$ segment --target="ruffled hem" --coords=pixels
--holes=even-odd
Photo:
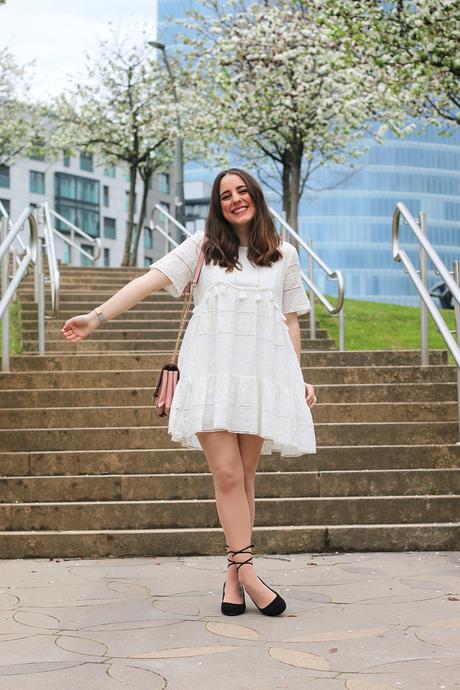
[[[180,379],[176,388],[170,413],[168,429],[172,441],[181,443],[186,448],[202,449],[195,432],[226,430],[236,433],[254,434],[265,438],[261,454],[266,455],[279,451],[282,457],[295,457],[316,452],[316,443],[312,416],[304,395],[303,383],[294,390],[282,384],[254,376],[219,374],[188,377]]]
[[[291,445],[276,441],[272,438],[262,437],[265,439],[262,448],[261,455],[270,455],[274,452],[279,452],[281,457],[299,457],[305,454],[316,454],[316,449],[315,445],[306,449],[301,449],[296,445]],[[203,450],[195,432],[188,436],[183,436],[172,433],[171,440],[177,443],[181,443],[184,448],[198,449]],[[205,431],[215,431],[226,430],[235,433],[254,433],[239,429],[224,427],[210,429],[200,429],[196,432]],[[260,433],[256,435],[262,436]]]

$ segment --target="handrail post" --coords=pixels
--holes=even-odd
[[[345,351],[345,317],[344,308],[343,306],[338,315],[339,317],[339,351]]]
[[[428,309],[420,295],[420,324],[421,346],[421,366],[429,366],[429,354],[428,331]],[[422,244],[420,244],[419,251],[419,256],[420,278],[425,288],[427,287],[427,258],[426,253]],[[420,211],[418,223],[422,234],[426,237],[426,213]]]
[[[9,349],[10,333],[9,310],[9,304],[3,313],[1,321],[2,325],[2,372],[10,372],[10,354]],[[8,273],[9,253],[7,250],[2,257],[0,266],[1,280],[1,299],[5,295],[8,287]],[[0,220],[0,246],[6,238],[8,231],[8,218],[2,217]]]
[[[310,287],[309,294],[309,298],[311,307],[309,316],[310,322],[310,340],[314,340],[316,337],[315,310],[314,293]],[[307,265],[308,277],[313,285],[313,259],[310,253],[308,253],[307,258]],[[306,243],[312,249],[312,240],[307,240]]]
[[[37,244],[36,271],[35,275],[37,280],[36,288],[37,300],[38,332],[39,355],[45,355],[45,290],[43,264],[44,227],[45,219],[44,210],[42,206],[38,206],[36,210],[37,230]]]
[[[456,331],[456,337],[457,343],[460,348],[460,304],[454,299],[454,308]],[[457,367],[457,409],[459,432],[459,439],[455,445],[460,445],[460,367]],[[453,276],[456,283],[460,288],[460,260],[453,261]]]

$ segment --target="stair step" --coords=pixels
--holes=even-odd
[[[52,429],[42,428],[0,429],[0,448],[5,451],[20,450],[63,450],[70,445],[82,449],[147,448],[167,448],[173,445],[166,425],[154,424],[157,420],[152,409],[152,422],[151,426],[119,427],[98,427],[72,428],[61,427]],[[316,436],[318,445],[386,445],[390,442],[396,444],[423,444],[442,443],[451,444],[457,442],[458,428],[457,422],[441,421],[417,422],[341,423],[316,423]]]
[[[88,387],[101,389],[130,388],[134,387],[138,390],[148,384],[152,391],[158,380],[162,365],[169,361],[168,355],[164,354],[157,366],[150,369],[106,370],[97,369],[88,371],[78,369],[67,371],[34,371],[6,372],[0,373],[0,390],[13,390],[13,386],[19,389],[40,389],[53,387],[57,389],[84,389]],[[453,385],[455,390],[455,372],[452,367],[417,368],[409,367],[372,367],[349,368],[343,367],[317,368],[301,367],[304,379],[314,384],[319,395],[323,386],[327,385],[380,386],[391,385],[398,386],[414,380],[414,385]]]
[[[63,339],[59,341],[48,340],[46,344],[46,348],[49,353],[53,352],[60,353],[70,353],[89,352],[102,354],[112,351],[146,352],[153,350],[162,350],[166,349],[172,351],[175,345],[175,340],[117,340],[112,338],[105,340],[91,339],[82,341],[75,343],[68,342]],[[323,339],[325,340],[308,340],[302,341],[302,347],[304,350],[313,349],[336,349],[335,341]],[[34,352],[38,350],[38,341],[23,340],[23,348],[24,352]]]
[[[154,408],[150,392],[146,392],[147,404],[143,403],[139,399],[127,406],[110,404],[106,406],[99,404],[91,406],[64,407],[54,406],[41,408],[23,407],[4,409],[0,422],[0,429],[37,428],[68,428],[91,427],[95,421],[108,428],[124,426],[147,426],[151,424],[167,426],[169,421],[167,416],[159,417]],[[397,422],[407,419],[413,422],[457,421],[457,404],[455,400],[446,402],[400,403],[318,403],[313,410],[314,423],[364,423]]]
[[[106,370],[150,369],[163,367],[165,357],[171,357],[171,350],[164,348],[163,352],[149,353],[105,353],[101,355],[90,353],[58,353],[41,355],[35,354],[20,355],[11,357],[11,372],[37,370],[85,370],[90,371],[98,368]],[[405,367],[408,374],[420,372],[424,375],[444,366],[446,371],[455,373],[454,367],[447,365],[447,353],[442,351],[430,352],[430,366],[420,367],[420,352],[408,350],[396,351],[348,351],[344,352],[333,350],[328,352],[311,350],[302,352],[302,366],[326,369],[333,367],[362,367],[366,369],[373,367],[380,369],[387,367]],[[454,376],[443,380],[455,380]]]
[[[219,520],[214,499],[186,500],[175,500],[107,501],[35,503],[0,503],[0,530],[6,531],[43,530],[62,530],[111,529],[115,523],[119,529],[163,529],[219,527]],[[403,496],[276,498],[256,498],[256,512],[255,525],[260,526],[283,525],[366,524],[380,523],[447,522],[455,515],[460,515],[460,495],[414,495]]]
[[[13,450],[0,452],[0,472],[1,476],[83,475],[173,473],[202,473],[208,471],[208,465],[202,450],[176,447],[172,448],[144,449],[73,449],[33,451],[23,451]],[[347,470],[426,469],[458,468],[460,464],[460,445],[431,444],[427,445],[372,445],[365,446],[318,446],[316,454],[281,458],[276,451],[270,456],[260,456],[259,469],[263,472],[276,472],[309,470],[318,472],[327,471]]]
[[[191,528],[187,529],[150,529],[110,530],[28,531],[6,532],[0,535],[0,558],[6,559],[59,557],[64,558],[89,558],[150,556],[181,556],[221,554],[224,537],[221,528]],[[359,524],[306,526],[254,527],[253,534],[257,552],[265,554],[355,551],[459,550],[460,546],[460,523],[451,522],[406,524]]]
[[[214,499],[213,479],[209,472],[201,473],[137,474],[81,476],[77,475],[24,477],[17,476],[0,479],[0,502],[19,503],[130,501],[195,499]],[[351,471],[347,470],[318,472],[314,471],[259,472],[256,476],[255,494],[260,498],[327,497],[400,496],[441,494],[445,495],[460,494],[460,468],[434,469]]]
[[[164,338],[169,339],[176,338],[179,324],[179,318],[176,324],[171,324],[170,327],[155,327],[145,319],[138,322],[125,322],[125,325],[114,320],[97,328],[90,336],[93,339],[105,339],[108,337],[116,339],[135,339],[139,338],[146,339],[157,339]],[[62,321],[57,322],[46,321],[46,335],[47,341],[58,339],[63,342],[63,337],[60,331],[62,325]],[[29,340],[36,340],[38,337],[38,328],[27,328],[25,331]],[[323,329],[316,329],[315,333],[316,339],[328,339],[327,331]],[[301,327],[300,332],[302,339],[310,338],[310,329]]]
[[[48,384],[50,379],[55,378],[53,372],[45,376],[27,375],[30,383],[22,388],[12,389],[0,389],[0,408],[59,407],[83,407],[97,405],[103,407],[112,405],[115,399],[119,406],[136,405],[151,405],[154,384],[153,373],[149,372],[151,386],[145,386],[146,378],[142,381],[140,374],[136,370],[133,377],[138,380],[139,386],[132,385],[136,382],[130,379],[126,387],[109,387],[105,386],[78,388],[64,385],[69,377],[77,378],[73,372],[59,372],[60,386],[52,388],[47,387],[39,388],[40,383]],[[456,401],[456,387],[454,383],[438,383],[400,384],[327,384],[315,387],[320,405],[325,403],[346,404],[384,403],[392,405],[403,402],[412,402],[418,404],[426,404],[431,402],[438,404],[443,401]],[[39,380],[32,386],[32,377]],[[15,373],[15,377],[22,375]]]

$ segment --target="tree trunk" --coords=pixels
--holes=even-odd
[[[140,238],[142,235],[144,227],[144,222],[146,215],[148,191],[152,175],[151,173],[143,177],[143,189],[141,205],[139,213],[137,226],[130,258],[130,265],[135,266],[137,265],[137,257]]]
[[[283,161],[282,175],[283,195],[283,210],[286,215],[286,221],[290,227],[298,233],[298,214],[300,199],[301,171],[303,152],[303,148],[301,142],[294,142],[290,150],[286,152]],[[297,247],[297,242],[291,235],[289,241]]]
[[[293,143],[290,153],[290,208],[289,223],[294,230],[298,233],[299,227],[298,218],[300,198],[301,177],[302,169],[302,162],[304,149],[302,140],[296,137]]]
[[[128,219],[125,242],[121,266],[130,266],[130,250],[132,242],[133,227],[134,223],[135,200],[135,196],[137,176],[137,165],[133,163],[130,166],[130,187],[129,194],[128,215]]]
[[[290,168],[285,158],[283,162],[282,173],[282,208],[284,220],[288,223],[290,215]]]
[[[290,183],[289,196],[290,200],[288,220],[288,224],[298,233],[298,213],[300,197],[301,167],[301,160],[294,154],[291,160],[290,173]]]

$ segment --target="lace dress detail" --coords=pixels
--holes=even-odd
[[[239,247],[239,258],[242,268],[227,272],[222,266],[203,264],[198,284],[193,293],[194,307],[182,341],[178,357],[180,376],[175,391],[170,412],[168,428],[172,441],[181,443],[183,447],[202,449],[195,432],[225,430],[237,433],[256,434],[264,438],[262,456],[277,451],[283,456],[297,457],[303,454],[316,452],[315,434],[311,412],[306,402],[303,375],[286,323],[285,313],[294,312],[301,316],[310,310],[310,303],[302,284],[298,252],[292,244],[284,240],[280,248],[284,257],[270,267],[254,267],[247,257],[247,247]],[[187,283],[192,279],[204,235],[201,229],[149,267],[163,272],[173,282],[164,288],[172,296],[180,296]]]

